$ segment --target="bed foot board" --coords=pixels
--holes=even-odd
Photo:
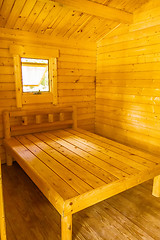
[[[159,175],[155,177],[153,182],[153,186],[152,195],[156,197],[160,197],[160,175]]]
[[[61,240],[72,240],[72,215],[70,215],[63,217],[62,215],[61,217]]]
[[[7,166],[12,166],[13,161],[12,156],[8,153],[6,151],[6,156]]]

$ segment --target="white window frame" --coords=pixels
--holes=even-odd
[[[14,62],[15,88],[16,86],[16,99],[17,107],[20,108],[25,104],[42,103],[53,103],[55,106],[57,103],[57,59],[59,56],[59,52],[57,49],[51,48],[38,47],[28,46],[14,45],[10,45],[10,52],[13,56]],[[49,91],[47,92],[41,92],[41,94],[35,94],[31,92],[23,92],[22,79],[22,69],[21,58],[49,59]]]

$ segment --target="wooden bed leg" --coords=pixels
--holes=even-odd
[[[72,216],[71,214],[67,216],[64,216],[66,217],[61,216],[61,240],[72,240]]]
[[[160,197],[160,175],[159,175],[155,177],[153,182],[153,186],[152,195],[156,197]]]
[[[6,153],[7,166],[12,166],[13,159],[12,158],[10,154]]]

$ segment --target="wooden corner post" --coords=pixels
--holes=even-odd
[[[6,111],[7,112],[3,112],[3,117],[4,131],[4,135],[5,139],[9,139],[11,136],[10,121],[10,113]],[[13,161],[11,156],[6,150],[6,155],[7,165],[10,166],[11,166]]]
[[[72,214],[69,215],[64,217],[65,216],[61,216],[61,240],[72,240]]]
[[[152,195],[156,197],[160,197],[160,175],[159,175],[155,177],[153,182],[153,186]]]

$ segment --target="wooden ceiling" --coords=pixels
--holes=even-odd
[[[16,29],[20,30],[48,35],[55,37],[67,39],[86,40],[88,40],[96,42],[103,38],[108,33],[118,26],[121,23],[130,23],[132,18],[132,14],[135,10],[139,8],[149,0],[120,0],[122,1],[114,0],[91,0],[93,1],[85,0],[0,0],[0,27],[3,28]]]

